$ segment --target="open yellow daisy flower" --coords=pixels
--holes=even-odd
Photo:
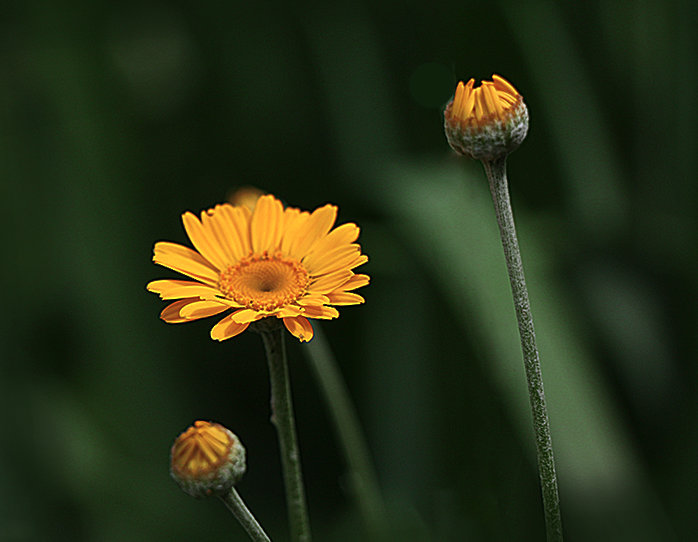
[[[196,251],[172,242],[155,243],[153,261],[187,276],[195,280],[157,280],[149,283],[146,288],[166,300],[176,300],[162,311],[161,318],[167,323],[183,323],[233,310],[212,328],[211,337],[219,342],[242,333],[252,322],[269,317],[280,318],[288,330],[301,341],[309,341],[314,335],[309,319],[333,319],[340,315],[334,306],[364,303],[364,299],[352,291],[369,283],[368,275],[354,273],[353,269],[369,260],[356,242],[360,231],[358,225],[347,223],[333,229],[338,209],[329,203],[311,213],[294,208],[284,208],[281,202],[272,195],[264,195],[258,198],[254,211],[243,205],[221,204],[201,213],[201,219],[189,211],[182,215],[183,225]]]

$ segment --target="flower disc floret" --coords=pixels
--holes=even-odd
[[[271,312],[293,303],[304,295],[310,280],[308,273],[300,262],[285,258],[280,253],[272,256],[265,253],[260,255],[253,255],[242,260],[236,264],[230,265],[220,273],[219,288],[226,297],[245,307],[259,311]]]
[[[459,82],[454,97],[448,104],[444,113],[444,126],[447,139],[451,147],[458,153],[480,160],[488,160],[505,156],[517,148],[526,136],[528,129],[528,111],[522,97],[510,83],[498,75],[492,75],[492,81],[483,81],[479,87],[475,87],[475,79],[470,79],[467,83]]]

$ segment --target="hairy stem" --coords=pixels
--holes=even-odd
[[[232,487],[229,493],[224,496],[220,497],[226,506],[235,516],[248,534],[250,538],[253,542],[271,542],[271,540],[251,513],[234,487]]]
[[[265,347],[270,374],[272,422],[276,428],[279,441],[291,535],[292,542],[311,542],[308,512],[303,483],[299,449],[297,439],[286,356],[283,326],[278,328],[260,331]]]
[[[539,356],[536,341],[533,321],[510,200],[506,172],[506,157],[483,162],[488,179],[493,200],[511,286],[520,336],[536,441],[536,446],[539,472],[540,476],[548,542],[562,542],[562,530],[557,480]]]

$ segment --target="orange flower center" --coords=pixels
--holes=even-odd
[[[194,425],[190,427],[178,437],[172,449],[172,467],[181,477],[196,478],[202,475],[206,475],[217,469],[227,460],[231,447],[234,443],[227,432],[218,424],[201,421],[196,421]]]
[[[270,311],[283,307],[295,301],[303,295],[306,291],[310,278],[308,273],[299,261],[284,258],[281,254],[270,255],[266,253],[259,255],[252,255],[245,258],[236,264],[229,266],[221,272],[219,279],[219,288],[227,297],[244,306],[255,310]]]

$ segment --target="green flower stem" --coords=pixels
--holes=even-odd
[[[302,477],[301,465],[292,402],[284,339],[284,330],[281,325],[273,329],[260,330],[265,347],[270,374],[272,421],[276,428],[279,441],[282,467],[284,479],[291,534],[292,542],[310,542],[311,538],[308,513]]]
[[[488,161],[483,159],[484,168],[488,178],[505,255],[519,329],[535,434],[539,473],[541,481],[543,502],[548,542],[558,542],[563,540],[557,481],[551,437],[538,350],[536,344],[534,327],[509,194],[506,173],[506,157]]]
[[[238,520],[248,534],[250,538],[253,542],[272,542],[268,536],[251,513],[234,487],[232,487],[229,493],[220,497],[226,506]]]
[[[339,444],[349,471],[349,476],[360,512],[371,540],[379,540],[386,537],[385,505],[379,487],[366,441],[348,391],[334,356],[319,324],[314,325],[314,338],[305,347],[308,359],[329,410]]]

